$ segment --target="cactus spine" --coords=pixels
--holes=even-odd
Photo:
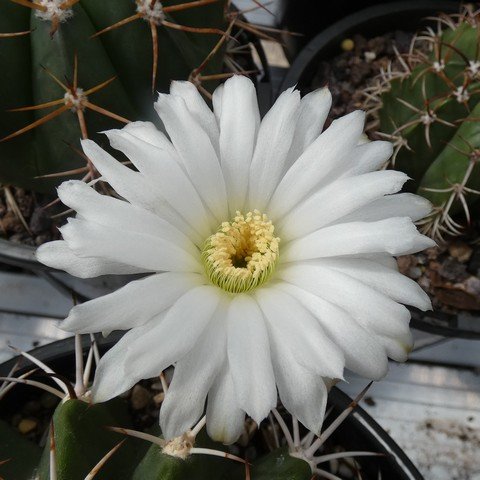
[[[229,61],[229,68],[224,67],[231,30],[239,16],[228,8],[229,0],[104,0],[0,0],[0,62],[3,71],[0,81],[0,184],[19,186],[45,192],[66,178],[58,173],[68,172],[67,177],[91,179],[95,172],[76,151],[80,137],[90,137],[105,145],[104,136],[97,133],[120,125],[130,120],[156,120],[151,107],[155,92],[168,90],[171,80],[192,80],[205,95],[223,78],[231,74],[236,65]]]

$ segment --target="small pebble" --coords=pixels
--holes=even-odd
[[[137,385],[133,388],[130,400],[131,405],[134,410],[140,410],[146,407],[150,400],[150,394],[148,390],[140,385]]]
[[[31,432],[36,429],[38,423],[35,419],[23,418],[18,425],[18,429],[21,434],[27,434]]]
[[[365,52],[364,53],[365,61],[369,63],[376,59],[376,53],[371,51],[367,51]]]
[[[448,258],[439,266],[438,271],[442,277],[450,281],[455,282],[460,282],[464,280],[469,276],[466,270],[466,266],[455,259],[451,258]]]
[[[49,215],[44,208],[38,207],[33,211],[34,212],[30,218],[29,225],[31,231],[35,234],[40,234],[50,228],[52,224],[52,221]]]
[[[348,39],[344,39],[341,43],[341,49],[344,51],[351,51],[354,49],[355,45],[354,41],[352,39],[346,38]]]
[[[469,261],[473,253],[473,249],[467,244],[463,242],[455,242],[449,245],[448,250],[450,255],[461,263],[465,263]]]
[[[422,270],[418,267],[411,267],[408,272],[408,276],[413,279],[419,279],[422,275]]]
[[[467,268],[470,273],[480,276],[480,248],[478,248],[473,254],[470,260]]]

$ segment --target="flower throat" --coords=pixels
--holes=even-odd
[[[279,254],[279,238],[274,236],[274,226],[265,214],[261,214],[257,209],[244,215],[238,211],[231,222],[223,222],[217,232],[209,237],[206,241],[202,253],[202,257],[207,274],[212,283],[226,291],[232,293],[248,292],[265,283],[270,277],[274,270]]]

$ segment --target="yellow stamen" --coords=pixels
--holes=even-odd
[[[279,238],[274,236],[274,226],[265,214],[261,214],[257,209],[244,215],[238,210],[232,222],[223,222],[218,231],[208,238],[203,249],[202,256],[207,274],[212,283],[231,293],[237,293],[250,291],[266,282],[273,272],[279,255]]]

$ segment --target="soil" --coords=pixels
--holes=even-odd
[[[361,108],[365,100],[364,92],[366,88],[372,85],[375,78],[382,68],[386,68],[391,61],[394,67],[399,63],[394,50],[395,45],[400,54],[407,53],[413,37],[412,32],[396,31],[377,37],[367,39],[361,35],[355,35],[348,39],[344,39],[342,46],[344,52],[330,60],[320,62],[316,74],[307,90],[311,91],[327,85],[332,93],[332,107],[327,120],[327,125],[334,119]]]
[[[56,198],[29,191],[21,188],[9,187],[9,191],[16,207],[13,205],[4,189],[0,191],[0,237],[16,243],[33,246],[38,246],[49,241],[60,239],[60,233],[56,227],[62,223],[63,218],[52,218],[52,215],[58,214],[63,207],[59,202],[51,207],[45,208]],[[26,224],[23,223],[19,213],[20,213]],[[17,206],[19,211],[14,211]]]
[[[462,311],[480,311],[480,222],[477,221],[463,237],[447,239],[447,243],[425,252],[398,258],[399,270],[416,281],[430,296],[434,310],[454,315]],[[381,36],[368,39],[360,35],[356,35],[349,39],[344,39],[342,43],[343,53],[328,61],[320,62],[314,79],[306,91],[310,91],[328,84],[333,96],[332,108],[327,121],[327,125],[334,119],[363,107],[366,89],[374,84],[375,77],[391,62],[394,70],[401,68],[394,50],[394,45],[400,54],[407,53],[413,36],[411,32],[395,31]],[[378,139],[374,132],[367,127],[367,134],[373,140]]]

